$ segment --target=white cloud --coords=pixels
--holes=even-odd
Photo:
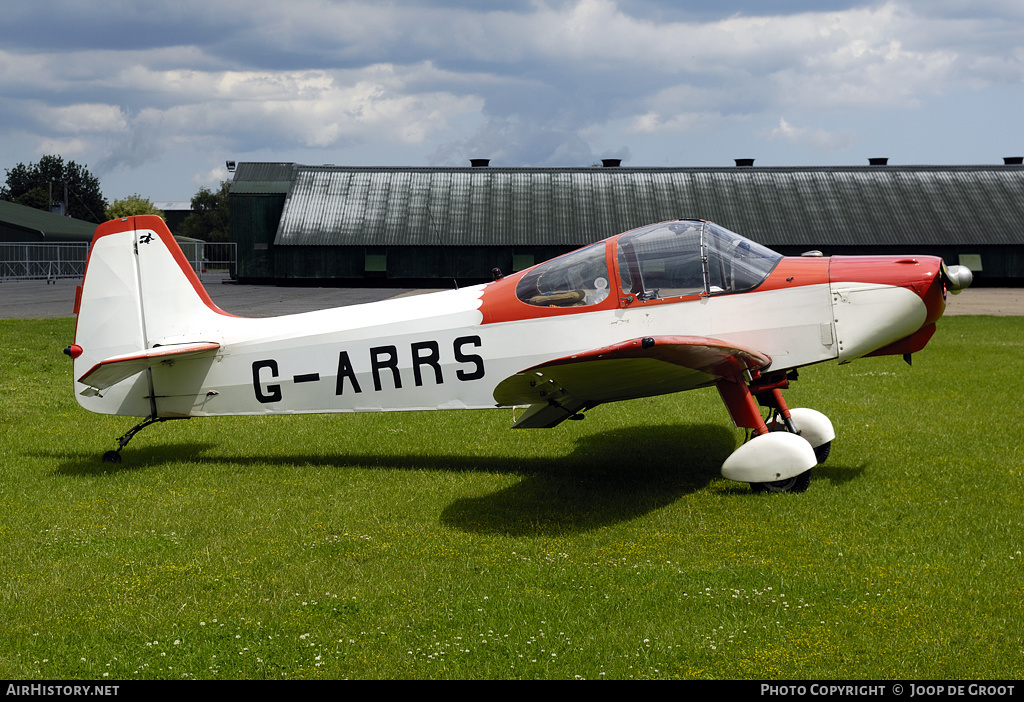
[[[36,145],[37,149],[40,154],[59,154],[68,160],[79,159],[92,153],[92,143],[86,140],[79,138],[66,138],[44,137],[38,139]]]
[[[522,0],[518,2],[307,0],[277,3],[261,0],[156,0],[144,6],[121,0],[90,7],[68,0],[52,0],[45,14],[30,0],[9,0],[0,37],[0,155],[14,161],[38,157],[41,149],[72,149],[109,170],[142,169],[197,153],[259,154],[265,159],[298,152],[341,163],[348,154],[408,154],[408,163],[464,162],[464,157],[483,155],[520,165],[580,165],[610,150],[645,158],[632,144],[645,144],[661,164],[666,151],[657,140],[678,144],[678,135],[700,135],[702,140],[728,139],[737,148],[770,141],[795,153],[838,154],[865,136],[847,127],[897,109],[943,133],[942,114],[922,114],[921,104],[997,91],[1008,104],[1024,83],[1024,8],[1011,0],[899,0],[826,3],[839,10],[773,13],[754,0],[731,0],[695,9],[660,0]],[[1019,129],[1008,120],[986,138],[1015,139]],[[205,173],[218,159],[186,170]],[[786,3],[789,7],[818,8],[810,1]]]
[[[194,174],[190,181],[196,188],[206,188],[212,190],[216,190],[221,182],[229,178],[229,173],[225,165],[221,165],[213,167],[209,170]]]
[[[703,130],[710,124],[718,122],[723,119],[722,115],[717,113],[683,112],[664,116],[655,111],[651,111],[634,117],[628,128],[630,132],[643,134],[674,133],[697,131]]]
[[[192,70],[150,71],[136,68],[125,73],[125,82],[134,85],[162,85],[165,96],[175,94],[179,99],[168,106],[145,107],[127,120],[128,135],[104,165],[138,166],[162,155],[175,141],[213,139],[238,151],[250,151],[271,144],[324,148],[365,140],[393,141],[408,144],[420,144],[460,115],[480,112],[481,100],[444,91],[420,91],[417,84],[429,76],[435,79],[441,74],[428,65],[399,70],[385,64],[356,70],[272,72],[262,71],[205,72]]]
[[[795,127],[782,118],[777,126],[769,132],[769,140],[783,140],[792,145],[806,147],[818,152],[833,152],[842,150],[851,146],[855,140],[855,135],[848,130],[830,131],[821,128]]]
[[[118,106],[105,104],[76,104],[60,107],[40,107],[37,117],[40,122],[49,124],[54,131],[67,134],[100,134],[105,135],[125,132],[128,125],[125,115]]]

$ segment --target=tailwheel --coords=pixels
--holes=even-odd
[[[804,493],[809,487],[812,475],[812,471],[808,470],[797,475],[787,479],[768,482],[750,483],[752,490],[757,493]]]
[[[162,417],[150,416],[143,421],[137,424],[118,439],[118,448],[104,453],[102,457],[103,462],[108,463],[120,463],[122,459],[120,452],[131,440],[140,431],[153,424],[179,419],[187,419],[190,417]]]

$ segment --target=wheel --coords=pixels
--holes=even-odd
[[[816,459],[819,465],[824,463],[830,454],[831,445],[831,441],[828,441],[813,448]],[[774,421],[769,426],[770,431],[788,431],[782,421]]]
[[[811,478],[812,470],[808,470],[798,475],[784,480],[760,483],[750,483],[752,490],[759,493],[765,492],[778,493],[801,493],[807,490],[809,486]]]
[[[830,454],[831,440],[814,448],[815,456],[819,465],[824,463]]]
[[[108,463],[121,463],[121,457],[119,451],[109,451],[104,454],[102,458],[103,462]]]

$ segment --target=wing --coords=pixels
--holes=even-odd
[[[198,343],[167,345],[133,353],[110,357],[98,363],[79,378],[79,382],[97,390],[102,390],[153,366],[163,363],[170,363],[179,359],[213,355],[220,348],[220,344],[215,342],[200,342]]]
[[[493,393],[496,403],[505,406],[529,405],[528,411],[514,423],[514,428],[548,428],[576,415],[579,411],[607,402],[671,393],[708,385],[723,377],[734,376],[746,370],[759,370],[768,366],[772,359],[758,351],[718,339],[692,336],[660,336],[630,340],[606,347],[549,361],[522,371],[500,382]]]

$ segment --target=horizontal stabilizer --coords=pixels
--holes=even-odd
[[[213,342],[198,342],[194,343],[165,345],[142,351],[110,357],[98,363],[77,380],[97,390],[103,390],[144,370],[163,363],[169,364],[181,359],[211,356],[220,349],[220,344]]]

